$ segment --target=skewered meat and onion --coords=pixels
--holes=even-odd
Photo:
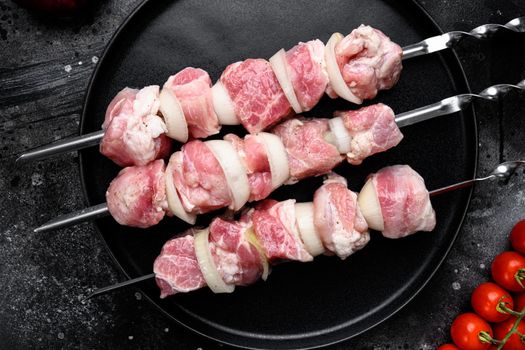
[[[205,138],[219,132],[220,126],[241,124],[252,134],[265,130],[294,114],[310,110],[319,102],[325,91],[333,98],[341,97],[355,103],[375,97],[378,90],[391,88],[397,81],[401,70],[402,50],[380,31],[367,26],[361,26],[345,37],[337,33],[326,46],[318,39],[298,44],[288,51],[280,50],[268,61],[264,59],[249,59],[228,65],[214,86],[208,73],[202,69],[187,67],[169,78],[159,93],[159,86],[151,86],[138,90],[126,88],[117,94],[108,107],[103,127],[105,133],[100,148],[101,153],[123,166],[146,164],[153,160],[166,157],[171,147],[171,138],[183,143],[193,138]]]
[[[336,255],[343,260],[365,246],[370,239],[368,217],[370,211],[384,213],[383,221],[387,232],[381,232],[387,238],[399,238],[421,231],[432,231],[435,225],[435,213],[431,206],[429,193],[420,175],[407,165],[398,165],[384,168],[371,176],[366,186],[371,186],[373,191],[357,194],[347,188],[345,179],[335,174],[330,174],[320,188],[315,192],[313,203],[297,203],[293,200],[282,201],[266,200],[243,214],[239,221],[226,220],[222,218],[215,218],[207,229],[201,230],[191,230],[181,237],[173,238],[166,243],[154,264],[154,271],[157,283],[161,291],[161,298],[178,293],[199,289],[207,285],[216,293],[230,293],[236,285],[248,285],[261,278],[266,279],[269,265],[283,261],[309,261],[321,254]],[[407,216],[407,208],[425,208],[413,212]]]
[[[334,141],[336,137],[330,128],[329,119],[291,119],[276,127],[273,134],[267,133],[248,135],[243,139],[233,135],[227,135],[224,140],[199,141],[195,140],[189,142],[172,155],[165,173],[162,159],[147,165],[126,168],[112,181],[106,195],[109,211],[120,224],[141,227],[156,225],[163,218],[164,213],[173,214],[190,223],[194,223],[196,214],[201,214],[225,207],[238,211],[247,202],[266,198],[273,190],[285,183],[292,183],[308,177],[326,174],[343,161],[345,156],[340,153],[350,150],[349,154],[359,154],[360,159],[396,146],[403,138],[395,122],[392,110],[384,104],[362,107],[357,113],[360,119],[355,130],[346,129],[352,137],[345,141],[350,145]],[[384,137],[384,127],[391,133],[388,137]],[[152,215],[141,214],[140,207],[147,213],[156,213]],[[347,122],[342,124],[345,128],[354,125]],[[148,186],[144,184],[154,184],[163,188]],[[353,145],[354,139],[358,139],[360,143]],[[338,143],[343,150],[336,148]]]

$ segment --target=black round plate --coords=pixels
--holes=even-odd
[[[268,281],[237,290],[231,295],[215,295],[206,289],[161,300],[154,281],[144,284],[143,292],[169,316],[196,332],[225,343],[252,348],[304,348],[325,345],[352,337],[384,320],[406,304],[427,282],[445,257],[461,225],[470,197],[470,190],[463,190],[433,199],[439,223],[432,233],[420,233],[401,240],[389,240],[374,232],[368,247],[344,261],[331,257],[320,257],[310,264],[289,263],[276,266]],[[281,47],[289,48],[298,42],[316,38],[326,41],[334,31],[347,33],[362,23],[380,28],[397,43],[406,45],[440,33],[439,28],[416,3],[379,0],[353,1],[298,1],[188,0],[184,1],[147,1],[135,12],[115,36],[98,65],[87,94],[81,128],[82,133],[99,130],[106,106],[116,92],[125,86],[161,85],[172,74],[187,66],[203,67],[216,80],[227,64],[250,57],[269,57]],[[402,129],[405,138],[397,148],[370,158],[357,168],[344,164],[335,170],[349,179],[350,188],[358,191],[368,173],[390,164],[409,164],[423,176],[430,190],[474,175],[477,157],[477,139],[474,112],[443,117]],[[393,90],[381,93],[373,102],[384,102],[400,113],[469,90],[460,65],[453,53],[449,51],[406,61],[400,82]],[[140,230],[119,226],[110,218],[98,220],[97,225],[111,253],[126,274],[132,277],[151,273],[154,260],[166,240],[189,227],[177,219],[167,219],[155,228]],[[81,152],[81,165],[85,192],[90,204],[104,203],[105,189],[120,169],[103,157],[94,148]],[[291,186],[284,186],[271,196],[277,199],[295,198],[300,201],[309,201],[322,180],[316,177]],[[329,117],[336,110],[357,108],[346,101],[325,99],[307,115]],[[199,224],[207,225],[212,215],[200,217]],[[224,128],[224,132],[242,130]]]

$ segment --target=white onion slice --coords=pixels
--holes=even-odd
[[[334,33],[329,40],[326,45],[325,50],[325,56],[327,72],[329,77],[330,85],[337,95],[342,98],[349,101],[357,104],[361,104],[362,100],[355,96],[351,91],[347,85],[343,78],[336,60],[335,53],[335,46],[345,37],[340,33]]]
[[[175,216],[188,223],[192,225],[195,224],[196,219],[196,215],[191,213],[186,212],[183,206],[175,186],[173,182],[172,169],[171,159],[166,168],[165,176],[166,192],[168,204],[169,209]]]
[[[234,105],[226,89],[222,83],[219,80],[212,88],[212,95],[213,107],[217,116],[220,125],[239,125],[240,121],[235,114]]]
[[[236,211],[242,208],[249,198],[250,194],[250,188],[246,171],[236,151],[230,142],[223,140],[213,140],[205,142],[221,166],[227,181],[228,186],[234,202],[228,207]]]
[[[234,291],[235,287],[234,285],[230,285],[225,283],[219,273],[212,257],[209,245],[209,230],[207,227],[206,229],[197,231],[194,236],[194,240],[195,252],[200,269],[209,288],[215,293],[230,293]]]
[[[361,191],[358,195],[357,201],[360,209],[369,227],[370,228],[379,231],[384,231],[384,221],[379,201],[372,179],[369,179],[365,184]]]
[[[272,187],[274,190],[286,182],[290,176],[290,172],[286,150],[282,141],[278,136],[270,133],[262,132],[255,135],[260,138],[265,146],[270,167],[272,182]]]
[[[296,216],[296,220],[300,235],[306,249],[313,257],[323,254],[325,250],[321,240],[316,230],[314,222],[314,206],[312,202],[305,203],[295,203]]]
[[[335,143],[338,150],[341,154],[345,154],[351,152],[351,145],[352,137],[349,132],[345,126],[342,117],[336,117],[329,120],[329,125],[330,129],[335,137]]]
[[[187,142],[188,138],[188,126],[184,116],[184,114],[179,102],[174,93],[168,89],[162,89],[160,96],[160,110],[161,112],[168,130],[167,135],[171,138],[183,143]]]
[[[262,262],[263,267],[263,271],[261,277],[264,281],[266,281],[270,271],[269,264],[266,256],[257,238],[253,229],[254,228],[250,228],[245,231],[245,236],[249,243],[253,245],[255,247],[259,254]]]
[[[302,109],[294,91],[293,85],[291,80],[288,74],[287,67],[287,63],[284,49],[281,49],[270,58],[269,62],[276,77],[287,99],[296,113],[301,113]]]

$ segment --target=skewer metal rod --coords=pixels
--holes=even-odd
[[[53,155],[82,149],[99,144],[104,135],[104,131],[100,130],[95,132],[60,141],[55,142],[45,146],[37,148],[32,151],[29,151],[22,154],[16,159],[16,162],[25,163],[23,162],[33,161],[46,158]]]
[[[447,186],[437,189],[430,191],[429,194],[431,197],[446,193],[452,191],[459,189],[466,188],[471,186],[477,182],[479,182],[490,179],[495,179],[498,177],[495,175],[491,175],[483,178],[477,178],[461,182]]]
[[[155,278],[155,275],[156,274],[152,273],[147,275],[142,276],[112,285],[97,289],[88,295],[83,299],[83,301],[87,300],[93,297],[94,296],[98,295],[124,287],[141,282],[147,280]]]
[[[48,231],[65,227],[67,227],[86,221],[110,215],[109,210],[106,203],[104,203],[67,214],[63,215],[51,220],[39,227],[33,230],[35,233]]]

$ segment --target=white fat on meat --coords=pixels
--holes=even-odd
[[[159,86],[155,85],[151,85],[153,86],[148,86],[138,91],[133,102],[133,109],[136,114],[141,116],[152,115],[156,115],[158,112],[160,104],[159,97]]]
[[[369,242],[370,238],[367,224],[357,204],[357,195],[347,188],[347,184],[345,179],[335,174],[330,174],[327,178],[324,183],[314,194],[314,222],[317,230],[326,249],[340,257],[341,259],[345,259],[356,251],[361,249]]]
[[[100,145],[100,152],[121,166],[138,165],[144,165],[156,159],[165,157],[171,149],[171,140],[166,136],[167,128],[163,120],[157,115],[159,108],[159,86],[149,86],[140,90],[124,89],[115,97],[108,108],[103,126],[105,133]]]
[[[167,130],[166,126],[161,118],[156,115],[148,115],[139,119],[131,118],[127,118],[126,129],[123,138],[128,150],[128,153],[134,154],[135,164],[146,164],[157,157],[157,144],[154,140],[168,131]]]

